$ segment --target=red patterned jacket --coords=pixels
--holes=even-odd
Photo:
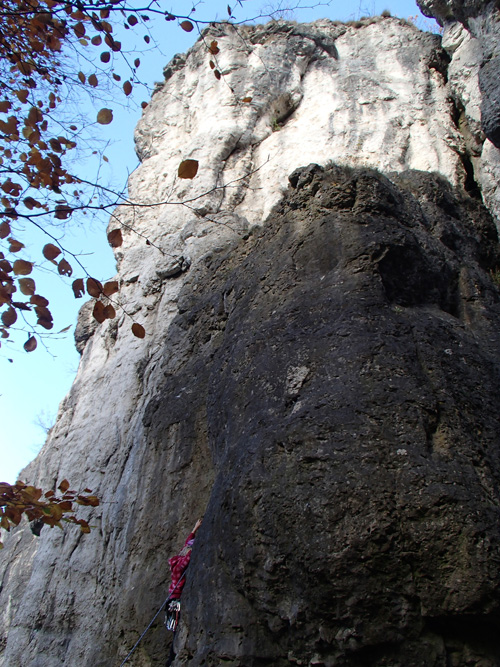
[[[177,555],[170,558],[168,562],[171,570],[171,583],[169,589],[169,593],[170,599],[179,600],[185,583],[185,576],[181,579],[182,576],[190,562],[191,555],[191,551],[190,549],[186,555]],[[184,545],[184,548],[189,546],[189,542],[194,540],[195,536],[195,533],[190,533]]]

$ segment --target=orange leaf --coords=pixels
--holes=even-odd
[[[137,323],[133,323],[132,327],[132,331],[133,335],[141,339],[145,337],[146,333],[145,329],[141,325]]]
[[[60,248],[59,248],[53,244],[49,243],[50,244],[46,244],[43,248],[42,253],[46,259],[55,263],[54,260],[61,252]]]
[[[58,487],[58,489],[62,492],[60,493],[64,493],[69,489],[70,485],[67,479],[64,479],[60,484]]]
[[[180,23],[180,27],[185,31],[187,32],[191,32],[192,31],[194,27],[192,23],[190,21],[186,20]]]
[[[97,117],[97,122],[100,124],[106,125],[112,122],[113,118],[113,114],[111,109],[103,108],[98,112]]]
[[[35,350],[37,346],[37,341],[35,337],[34,336],[30,336],[23,346],[26,352],[30,352]]]
[[[109,243],[111,247],[116,248],[121,246],[123,242],[122,234],[120,229],[115,229],[111,231],[107,234],[108,242]]]
[[[192,159],[188,159],[181,162],[178,169],[178,174],[179,178],[187,179],[191,179],[195,177],[198,171],[199,161]]]

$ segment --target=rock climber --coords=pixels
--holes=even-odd
[[[175,633],[180,617],[180,600],[183,588],[186,580],[185,574],[190,561],[192,549],[196,534],[202,523],[202,519],[198,519],[192,531],[188,536],[186,540],[183,548],[179,554],[170,558],[168,562],[171,570],[171,583],[169,589],[169,602],[166,613],[165,624],[168,629]],[[175,655],[173,651],[173,640],[172,642],[170,654],[166,664],[168,667],[174,659]]]

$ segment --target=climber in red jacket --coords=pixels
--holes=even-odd
[[[165,622],[167,629],[171,630],[175,632],[178,622],[180,613],[180,599],[185,582],[185,574],[190,561],[192,548],[197,531],[201,525],[202,521],[200,518],[196,523],[192,531],[188,536],[186,540],[183,548],[179,554],[170,558],[168,562],[171,570],[171,583],[169,589],[169,599],[170,599]]]

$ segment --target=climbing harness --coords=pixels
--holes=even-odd
[[[120,665],[122,667],[128,661],[139,645],[142,640],[149,630],[158,616],[168,603],[172,600],[172,596],[175,591],[185,576],[187,568],[187,566],[182,573],[175,587],[162,604],[148,625],[135,644],[131,650]],[[179,611],[180,609],[180,602],[179,604]],[[178,617],[177,620],[178,623]]]

